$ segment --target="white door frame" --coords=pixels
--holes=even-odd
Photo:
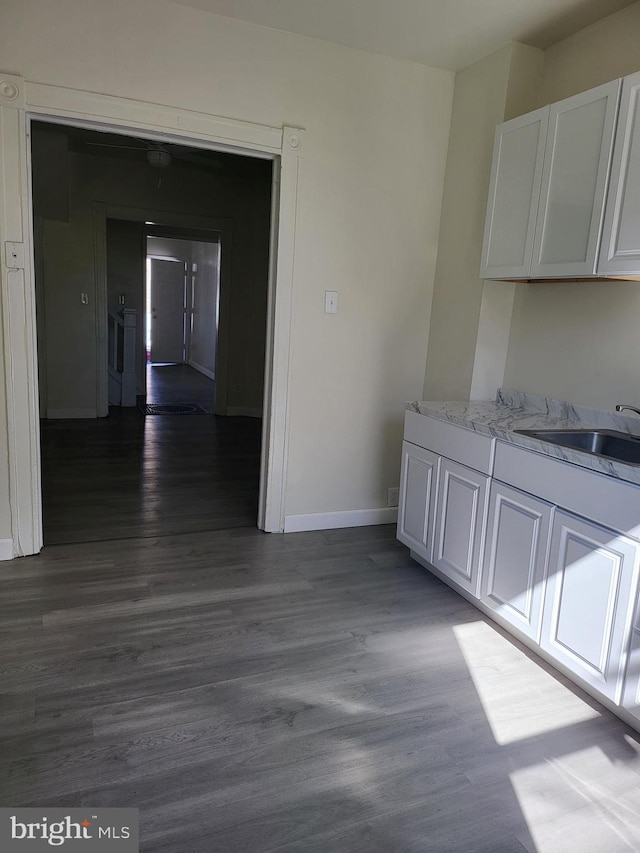
[[[268,349],[266,358],[264,419],[267,442],[262,448],[259,527],[270,532],[282,532],[284,525],[284,496],[287,465],[292,287],[299,162],[305,132],[295,127],[274,127],[137,101],[25,81],[19,76],[0,73],[0,246],[2,253],[0,296],[5,372],[9,495],[13,556],[37,553],[42,547],[42,518],[32,210],[31,205],[31,170],[28,125],[32,119],[109,131],[270,159],[280,168],[279,202],[271,233],[277,226],[277,240],[273,235],[270,267]]]
[[[175,339],[168,348],[172,355],[176,355],[179,348],[179,358],[173,358],[155,359],[159,362],[182,364],[186,363],[187,278],[189,262],[175,258],[157,258],[146,259],[151,268],[151,282],[162,276],[167,276],[169,269],[172,277],[171,286],[166,288],[164,294],[160,293],[160,297],[167,298],[168,289],[172,300],[175,296],[175,305],[171,304],[165,316],[169,315],[171,327],[169,333]],[[158,299],[157,295],[152,303],[150,328],[151,342],[151,363],[154,363],[154,329],[158,330],[158,324],[153,321],[159,319],[153,315],[157,309]],[[158,343],[156,334],[155,351],[165,345],[165,355],[167,350],[166,341],[167,335]],[[178,292],[177,273],[181,274],[180,306],[178,310],[177,298]],[[149,286],[149,279],[144,282],[144,289],[145,297]],[[151,294],[155,293],[155,287],[151,286]],[[166,277],[161,282],[166,286]]]

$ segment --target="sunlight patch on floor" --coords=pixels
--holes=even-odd
[[[596,745],[580,751],[561,761],[548,761],[510,774],[511,782],[535,845],[535,853],[557,853],[579,850],[585,853],[636,851],[640,848],[640,776],[631,770],[620,775],[619,768],[613,773],[609,757]],[[624,778],[628,785],[623,787],[620,782]]]
[[[599,712],[571,693],[549,673],[485,622],[478,621],[454,626],[453,631],[480,700],[487,720],[497,743],[507,744],[570,725],[600,717]],[[563,702],[556,702],[558,694],[562,694]],[[539,702],[532,701],[532,695],[539,697]],[[553,713],[546,713],[550,708],[554,709]],[[557,707],[563,708],[558,714]]]

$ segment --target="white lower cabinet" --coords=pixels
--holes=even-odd
[[[640,618],[636,618],[636,623],[633,629],[629,656],[627,664],[622,703],[625,709],[640,721]]]
[[[544,574],[551,519],[552,505],[497,481],[491,483],[480,597],[484,604],[534,641],[538,641],[541,622]]]
[[[397,538],[424,559],[431,560],[434,499],[439,458],[436,454],[406,441],[403,441]]]
[[[600,693],[617,703],[621,702],[627,657],[627,648],[633,618],[640,552],[640,545],[627,537],[561,511],[556,511],[553,524],[540,645],[542,649]]]
[[[447,580],[531,646],[542,651],[577,682],[612,707],[625,710],[640,732],[640,606],[637,602],[640,580],[639,487],[494,440],[477,432],[409,411],[406,418],[403,451],[397,537],[422,561],[433,566]],[[414,442],[430,443],[431,450]]]
[[[483,536],[489,477],[443,457],[440,463],[436,504],[432,564],[458,585],[477,597],[482,554]]]

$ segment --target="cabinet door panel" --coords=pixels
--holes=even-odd
[[[541,109],[499,125],[496,131],[480,274],[483,279],[526,278],[530,273],[534,236],[539,198],[549,107]]]
[[[397,534],[398,539],[427,560],[431,560],[431,535],[433,507],[433,498],[438,467],[438,456],[422,448],[405,441],[403,443],[400,492]]]
[[[456,583],[477,597],[484,525],[486,500],[489,478],[475,471],[443,458],[440,464],[437,495],[434,540],[433,564]]]
[[[598,266],[598,274],[621,274],[636,275],[640,273],[640,72],[623,79],[619,119],[616,135]]]
[[[631,595],[636,586],[638,566],[638,545],[631,540],[562,512],[556,512],[551,543],[551,554],[544,608],[541,647],[598,690],[618,703],[622,690],[622,679],[626,662],[626,641],[631,627],[632,609]]]
[[[547,137],[531,273],[532,277],[570,277],[594,274],[604,208],[604,200],[611,156],[621,81],[617,80],[551,105]]]
[[[487,533],[481,590],[481,597],[484,603],[532,639],[538,640],[540,627],[542,590],[551,516],[551,505],[495,481],[491,484],[488,518]]]
[[[640,720],[640,628],[636,626],[632,633],[631,647],[630,652],[625,679],[623,699],[623,706],[632,714]]]

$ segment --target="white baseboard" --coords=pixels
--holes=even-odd
[[[5,561],[14,559],[13,539],[0,539],[0,561]]]
[[[235,407],[231,406],[226,408],[225,415],[228,416],[244,416],[256,418],[262,418],[263,413],[262,409],[247,407]]]
[[[97,411],[95,408],[91,409],[54,409],[48,408],[46,415],[48,419],[80,419],[97,418]]]
[[[195,362],[190,360],[188,363],[191,367],[206,376],[210,379],[215,381],[215,374],[214,372]]]
[[[285,517],[284,528],[284,533],[375,525],[397,523],[398,507],[385,508],[332,512],[291,515]]]

